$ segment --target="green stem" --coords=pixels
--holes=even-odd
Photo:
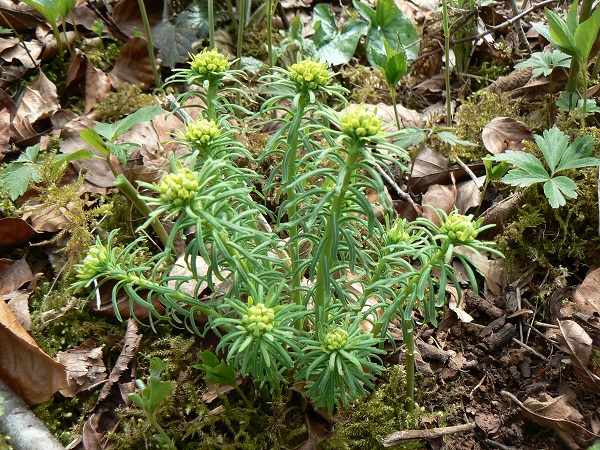
[[[445,40],[444,48],[445,50],[445,75],[446,97],[446,123],[449,128],[452,124],[452,113],[450,75],[450,33],[449,18],[447,0],[442,0],[443,20],[443,28]]]
[[[158,432],[165,442],[168,442],[167,447],[171,450],[177,450],[177,449],[172,439],[171,439],[160,425],[157,420],[154,414],[149,414],[148,416],[151,424],[154,429]]]
[[[242,46],[243,42],[245,24],[246,16],[246,0],[237,0],[238,18],[238,26],[237,30],[238,34],[237,45],[237,69],[241,69]],[[237,91],[236,94],[236,100],[238,105],[241,105],[241,92]]]
[[[150,25],[147,13],[144,2],[144,0],[138,0],[138,3],[142,17],[148,45],[148,50],[150,61],[152,68],[156,87],[159,89],[163,86],[162,85],[158,71],[158,67],[156,61],[154,50]]]
[[[389,85],[391,97],[391,99],[394,111],[396,124],[398,130],[402,129],[401,128],[400,120],[397,108],[397,95],[396,86]]]
[[[403,318],[404,325],[403,329],[405,332],[404,341],[406,346],[405,351],[406,379],[406,388],[408,403],[407,407],[408,413],[413,413],[414,409],[415,385],[414,381],[415,377],[415,354],[414,331],[414,322],[411,316],[410,318]]]
[[[254,410],[254,408],[252,404],[247,397],[246,397],[241,389],[237,383],[234,385],[232,385],[236,391],[240,396],[246,405],[250,410]]]
[[[570,66],[568,79],[566,88],[567,92],[576,92],[578,79],[580,73],[581,63],[577,58],[573,58]],[[579,22],[580,24],[585,21],[590,17],[592,12],[593,0],[584,0],[581,7],[580,11]]]
[[[215,41],[214,36],[215,32],[215,28],[214,5],[214,1],[212,0],[208,0],[208,10],[209,32],[209,47],[211,50],[215,48]]]
[[[216,103],[218,87],[219,83],[213,79],[210,79],[208,82],[207,93],[206,91],[207,102],[207,106],[208,110],[207,112],[209,120],[216,121],[217,119]]]
[[[62,26],[66,44],[68,50],[71,55],[73,54],[73,51],[70,45],[69,40],[67,33],[66,22],[65,18],[62,18]]]
[[[287,211],[289,221],[294,220],[297,210],[296,201],[296,188],[288,186],[296,176],[297,169],[296,165],[297,159],[297,153],[299,142],[299,130],[305,110],[309,100],[306,95],[300,97],[297,108],[293,112],[294,116],[290,125],[288,137],[288,148],[286,152],[287,166],[285,169],[284,180],[285,189],[287,200],[289,205]],[[298,234],[298,225],[295,224],[290,227],[288,233],[291,243],[291,251],[292,289],[292,297],[295,303],[299,305],[302,304],[302,299],[300,289],[302,275],[297,268],[300,261],[299,243],[295,238]]]
[[[373,336],[378,337],[382,331],[385,324],[389,323],[393,315],[395,315],[412,295],[414,291],[417,287],[422,276],[437,267],[444,257],[447,252],[449,247],[449,243],[444,242],[441,247],[437,249],[428,261],[424,263],[418,273],[415,274],[396,297],[394,301],[385,309],[385,311],[375,324],[372,330]]]
[[[123,175],[118,175],[115,179],[115,185],[138,209],[146,218],[149,218],[152,211],[150,207],[140,198],[136,189]],[[157,234],[163,245],[166,246],[169,240],[169,235],[160,221],[156,217],[152,220],[151,225]]]
[[[327,296],[330,291],[330,274],[328,268],[332,267],[334,263],[334,258],[337,253],[337,249],[333,245],[333,236],[334,224],[338,221],[342,211],[345,199],[345,194],[354,174],[355,164],[360,154],[361,144],[359,140],[353,140],[348,147],[348,156],[344,166],[340,169],[340,173],[336,185],[336,189],[339,188],[339,194],[334,197],[331,206],[330,212],[322,238],[324,242],[317,265],[317,271],[314,296],[315,314],[315,324],[326,322],[326,317],[325,313],[328,305],[328,300]]]
[[[583,88],[583,98],[582,117],[580,122],[580,126],[582,130],[585,126],[586,121],[587,103],[587,65],[587,59],[584,59],[582,62]]]
[[[273,56],[273,45],[272,28],[273,6],[273,0],[266,0],[266,29],[267,37],[268,57],[268,61],[269,67],[272,67],[275,63]]]

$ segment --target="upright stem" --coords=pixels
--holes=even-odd
[[[216,106],[217,91],[219,86],[217,81],[211,79],[208,81],[208,85],[206,94],[207,98],[207,109],[208,119],[213,121],[217,121]]]
[[[333,246],[334,239],[333,232],[335,223],[339,220],[344,204],[346,192],[352,178],[355,164],[360,154],[360,150],[361,146],[360,141],[356,140],[350,143],[348,147],[348,156],[344,166],[340,169],[340,173],[335,187],[340,189],[339,194],[334,197],[332,202],[329,216],[327,219],[326,227],[322,238],[324,242],[317,265],[317,272],[315,286],[314,301],[316,316],[315,318],[316,324],[324,322],[326,319],[325,312],[328,305],[328,300],[327,296],[330,290],[330,275],[329,270],[335,262],[335,256],[338,250]]]
[[[268,57],[268,63],[271,68],[275,63],[273,56],[273,45],[272,28],[273,6],[273,0],[266,0],[266,31],[267,35]]]
[[[288,148],[286,152],[287,167],[285,167],[284,180],[286,195],[289,206],[287,210],[289,220],[293,221],[297,211],[296,200],[296,188],[288,186],[296,175],[297,168],[296,166],[298,145],[299,141],[299,130],[308,100],[307,96],[301,96],[298,102],[298,106],[294,113],[288,136]],[[302,278],[302,274],[298,271],[298,266],[300,258],[299,243],[295,238],[298,234],[298,225],[293,224],[288,231],[288,235],[290,239],[291,251],[292,288],[292,295],[293,299],[296,304],[302,304],[301,292],[299,290]]]
[[[585,127],[587,107],[587,59],[583,59],[581,66],[583,78],[583,98],[582,117],[580,123],[581,130]]]
[[[214,37],[215,29],[214,4],[214,0],[208,0],[208,10],[209,32],[209,47],[211,50],[215,48],[215,41]]]
[[[243,42],[244,32],[246,17],[246,0],[237,0],[238,18],[238,26],[237,33],[238,31],[237,48],[237,69],[241,69],[242,46]],[[236,95],[237,104],[240,105],[241,103],[241,93],[237,90]]]
[[[389,84],[391,99],[394,111],[396,124],[398,130],[400,130],[401,126],[398,112],[397,107],[397,94],[396,87],[397,86]]]
[[[148,51],[154,77],[156,87],[159,89],[163,86],[162,85],[158,72],[158,68],[155,57],[154,53],[154,49],[151,30],[147,12],[145,7],[144,0],[138,0],[138,3],[142,17],[148,46]]]
[[[450,75],[451,68],[450,65],[450,30],[447,0],[442,0],[443,20],[443,28],[445,40],[445,75],[446,97],[446,125],[451,128],[452,122],[452,113]]]
[[[405,352],[406,378],[406,390],[408,402],[407,408],[409,413],[414,413],[414,407],[415,385],[414,381],[415,375],[415,365],[414,322],[411,316],[410,318],[403,318],[404,325],[403,329],[407,335],[403,336],[406,347]]]
[[[569,92],[576,92],[577,88],[578,77],[580,73],[581,67],[581,63],[577,58],[573,58],[571,62],[567,84],[566,89]],[[591,15],[592,11],[592,7],[594,2],[593,0],[584,0],[581,6],[579,19],[579,23],[586,21]]]

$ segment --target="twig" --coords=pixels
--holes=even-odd
[[[473,430],[478,426],[474,423],[469,423],[465,424],[440,428],[435,428],[424,430],[410,430],[393,432],[382,441],[383,447],[389,447],[403,442],[409,440],[416,440],[423,439],[427,440],[434,439],[451,434],[467,432]]]
[[[518,36],[521,43],[523,45],[527,48],[528,52],[531,53],[531,48],[523,30],[520,19],[515,21],[515,27],[517,31]],[[514,14],[518,16],[519,10],[516,0],[509,0],[510,5],[512,10]]]
[[[529,328],[528,329],[533,331],[537,334],[544,339],[558,350],[561,350],[560,346],[554,341],[550,339],[541,332],[535,328],[535,327],[528,324],[524,325]]]
[[[528,351],[539,358],[545,361],[550,362],[549,358],[541,354],[526,344],[525,344],[517,339],[516,338],[512,338],[513,343],[514,342]]]
[[[514,22],[531,13],[550,4],[557,2],[557,0],[545,0],[541,2],[533,5],[531,7],[510,19],[496,26],[490,26],[487,30],[476,35],[468,36],[467,37],[450,41],[451,46],[456,44],[480,39],[481,38],[496,31],[501,30],[509,26]],[[438,48],[436,49],[418,56],[412,61],[415,63],[422,59],[426,58],[435,54],[443,51],[443,48]]]
[[[469,394],[469,398],[472,398],[475,391],[480,388],[487,377],[487,373],[484,374],[484,375],[477,385],[471,390]]]
[[[500,450],[517,450],[517,448],[512,446],[507,446],[490,439],[485,439],[483,442],[487,445],[493,448]]]
[[[479,181],[478,178],[468,166],[458,157],[456,157],[456,162],[469,176],[473,181],[480,192],[484,189],[484,184]]]
[[[522,310],[522,301],[520,288],[517,286],[515,291],[518,310]],[[519,318],[519,334],[521,342],[523,342],[524,341],[523,336],[523,325],[522,320],[523,319]]]
[[[127,42],[132,37],[127,34],[123,32],[110,16],[103,13],[97,8],[91,0],[86,0],[88,6],[108,27],[113,35],[122,42]]]
[[[14,393],[0,378],[0,398],[4,399],[2,406],[4,410],[4,414],[0,417],[0,429],[5,435],[10,437],[10,444],[16,449],[39,450],[64,450],[64,448],[49,430],[45,426],[42,421],[37,418],[21,398]]]
[[[415,209],[418,213],[420,210],[418,206],[410,196],[408,193],[404,192],[386,172],[378,165],[374,165],[374,167],[378,173],[382,178],[388,186],[390,186],[399,197],[406,202]]]

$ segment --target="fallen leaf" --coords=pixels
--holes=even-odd
[[[53,360],[39,348],[35,341],[22,327],[15,316],[0,296],[0,376],[7,385],[29,405],[33,405],[48,401],[56,391],[67,387],[66,371],[63,365]]]
[[[4,159],[5,155],[10,152],[9,141],[10,143],[10,133],[2,132],[4,133],[0,133],[0,164]],[[11,120],[11,116],[9,110],[5,108],[0,110],[0,130],[7,130],[10,128]]]
[[[485,147],[488,151],[494,155],[500,154],[509,149],[521,151],[524,148],[523,141],[529,141],[533,142],[533,134],[523,122],[509,117],[496,117],[489,122],[482,130],[482,140]]]
[[[17,111],[15,121],[17,124],[26,119],[33,125],[37,120],[48,118],[60,109],[58,99],[56,86],[40,71],[31,83],[26,87],[23,95],[17,103]]]
[[[77,444],[68,446],[73,450],[102,450],[108,448],[107,439],[107,433],[114,431],[120,422],[117,411],[119,407],[129,406],[132,401],[127,394],[135,392],[136,358],[142,337],[138,332],[138,326],[135,320],[130,319],[127,324],[124,346],[100,394],[97,402],[84,425],[82,438]]]
[[[559,342],[562,350],[569,354],[573,366],[577,374],[582,381],[585,389],[594,394],[600,394],[600,377],[588,369],[589,362],[592,355],[593,345],[593,340],[581,326],[572,320],[562,320],[558,322],[561,334],[557,336]]]
[[[25,258],[18,260],[0,259],[0,295],[6,295],[18,290],[20,288],[25,284],[30,282],[33,278],[33,274]]]
[[[449,309],[453,311],[461,322],[466,323],[472,322],[475,319],[462,309],[462,305],[464,305],[464,302],[458,300],[463,300],[458,298],[458,293],[457,289],[453,286],[447,285],[445,289],[450,296],[449,305]]]
[[[424,193],[430,185],[437,183],[441,183],[448,180],[448,168],[449,158],[434,150],[428,147],[424,147],[417,155],[411,170],[411,176],[409,182],[410,190],[416,193]]]
[[[427,218],[437,225],[441,225],[440,217],[435,209],[440,209],[448,214],[455,208],[457,192],[455,184],[447,185],[434,184],[430,186],[422,198],[423,212],[423,217]]]
[[[479,428],[488,434],[494,434],[498,432],[501,426],[502,422],[498,416],[491,414],[476,414],[474,419]]]
[[[73,96],[78,96],[85,95],[85,106],[84,113],[86,114],[90,112],[96,104],[104,100],[111,90],[111,83],[107,76],[99,69],[95,68],[84,53],[76,48],[72,57],[67,76],[66,85],[61,94],[61,101],[63,105],[68,104],[68,100]]]
[[[130,36],[133,36],[135,27],[139,30],[144,30],[144,25],[139,5],[138,0],[121,0],[114,6],[111,17],[120,30]],[[155,1],[145,0],[144,4],[151,28],[161,23],[163,19],[164,9],[163,1]]]
[[[32,239],[40,234],[30,226],[27,222],[20,218],[2,218],[0,221],[0,253],[7,253],[17,248],[20,248],[28,244]]]
[[[457,184],[456,208],[460,214],[466,214],[472,208],[476,208],[481,204],[484,193],[479,188],[476,182],[471,179]],[[479,185],[483,186],[486,178],[485,175],[477,178]]]
[[[147,42],[144,38],[136,36],[129,40],[122,48],[113,68],[108,76],[113,86],[126,83],[134,85],[143,84],[147,87],[154,85],[154,77],[152,67],[148,53],[148,47]]]
[[[60,390],[61,394],[67,397],[73,397],[78,393],[86,390],[107,378],[106,369],[103,360],[103,355],[102,348],[94,346],[93,341],[89,340],[82,344],[65,352],[59,352],[56,358],[65,368],[67,372],[68,384],[68,388]]]
[[[590,315],[600,314],[600,268],[595,268],[597,269],[590,270],[586,276],[582,284],[578,286],[575,292],[573,300],[579,308],[582,313]]]
[[[319,443],[333,436],[333,427],[334,421],[332,417],[325,413],[315,410],[313,404],[305,397],[301,391],[296,388],[290,388],[287,401],[285,405],[283,413],[284,417],[293,411],[298,411],[303,415],[308,435],[307,440],[293,450],[316,450]]]

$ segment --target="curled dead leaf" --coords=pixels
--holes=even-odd
[[[509,149],[512,150],[523,150],[523,141],[533,141],[533,134],[523,122],[509,117],[496,117],[489,122],[482,130],[482,140],[485,147],[489,152],[495,155],[502,153]]]
[[[560,333],[557,337],[562,350],[569,354],[573,366],[577,374],[582,381],[585,389],[594,394],[600,394],[600,377],[588,369],[589,362],[592,355],[593,345],[593,341],[583,327],[571,320],[560,320],[559,325]]]

